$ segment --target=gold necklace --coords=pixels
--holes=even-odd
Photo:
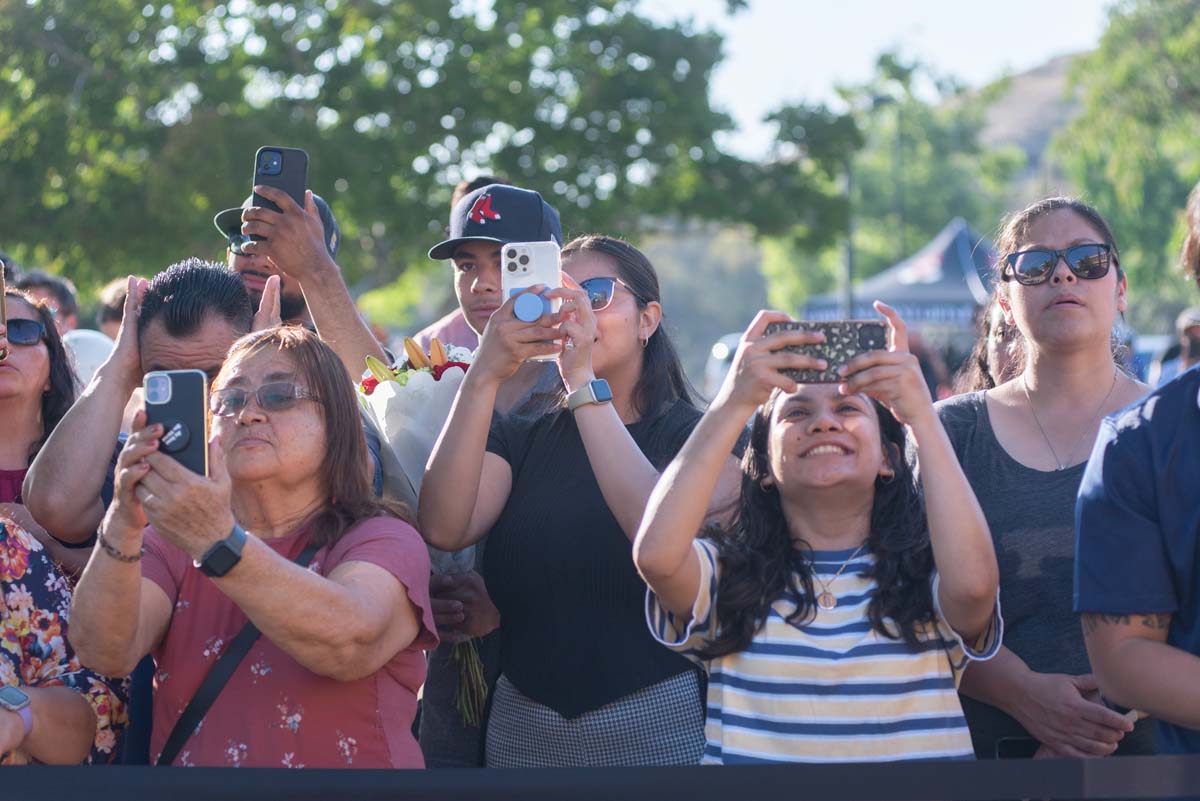
[[[1058,455],[1038,418],[1029,393],[1026,376],[1022,373],[1022,385],[1027,402],[1038,429],[1049,449],[1055,462],[1057,472],[1068,468],[1071,457],[1084,437],[1091,429],[1099,418],[1117,383],[1119,373],[1114,366],[1113,380],[1108,391],[1100,403],[1087,426],[1085,426],[1070,448],[1066,455],[1066,462],[1059,459]]]
[[[816,601],[819,608],[826,611],[834,610],[837,605],[837,598],[830,592],[830,588],[850,563],[863,549],[866,545],[865,541],[845,560],[832,578],[827,583],[817,577],[814,566],[813,579],[821,586],[822,590],[818,595]]]

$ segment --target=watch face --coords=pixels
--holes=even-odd
[[[204,561],[204,568],[210,575],[223,576],[240,560],[240,554],[225,542],[220,542]]]
[[[592,383],[593,391],[597,402],[603,403],[612,401],[613,397],[609,384],[606,380],[601,379]]]
[[[17,687],[11,686],[5,686],[0,689],[0,705],[6,708],[13,709],[18,709],[28,705],[29,701],[28,695]]]

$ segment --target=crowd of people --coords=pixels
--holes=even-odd
[[[0,672],[0,751],[5,762],[338,768],[605,766],[1066,757],[1200,752],[1200,501],[1187,489],[1200,451],[1200,373],[1191,369],[1200,315],[1180,319],[1184,369],[1154,390],[1130,375],[1112,342],[1129,288],[1115,235],[1097,210],[1073,198],[1043,198],[1001,223],[993,297],[982,315],[980,338],[947,399],[934,402],[900,314],[877,302],[888,345],[834,365],[814,354],[822,333],[769,327],[790,317],[766,310],[749,322],[720,392],[704,407],[689,385],[667,326],[669,308],[652,262],[632,243],[598,233],[564,241],[559,213],[537,193],[487,176],[456,190],[446,237],[428,255],[448,263],[459,308],[413,338],[423,349],[457,346],[474,352],[421,475],[408,475],[357,390],[368,362],[397,363],[358,312],[337,265],[341,230],[324,199],[256,187],[278,210],[243,202],[213,220],[226,244],[225,264],[190,257],[147,279],[131,276],[104,287],[97,322],[107,344],[98,358],[67,280],[5,262],[7,323],[0,327],[0,582],[5,604]],[[164,425],[148,423],[140,389],[147,372],[196,369],[208,376],[208,474],[189,472],[164,446]],[[531,289],[562,305],[524,321],[501,291],[504,245],[541,240],[561,245],[562,287]],[[1183,266],[1200,282],[1200,186],[1191,196]],[[470,673],[487,700],[481,715],[465,715],[460,700]],[[834,368],[836,382],[797,383],[797,371]],[[464,570],[434,569],[440,553],[466,553]],[[479,665],[464,671],[463,643]]]

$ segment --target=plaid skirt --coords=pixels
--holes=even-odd
[[[703,702],[698,672],[690,670],[572,719],[526,697],[502,674],[495,689],[486,737],[486,767],[567,767],[669,765],[698,764],[705,745]]]

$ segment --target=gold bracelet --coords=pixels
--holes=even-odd
[[[126,563],[135,563],[140,561],[145,551],[145,547],[143,544],[136,555],[128,555],[121,552],[111,545],[107,541],[102,533],[98,533],[97,540],[102,550],[110,557],[118,561]]]

